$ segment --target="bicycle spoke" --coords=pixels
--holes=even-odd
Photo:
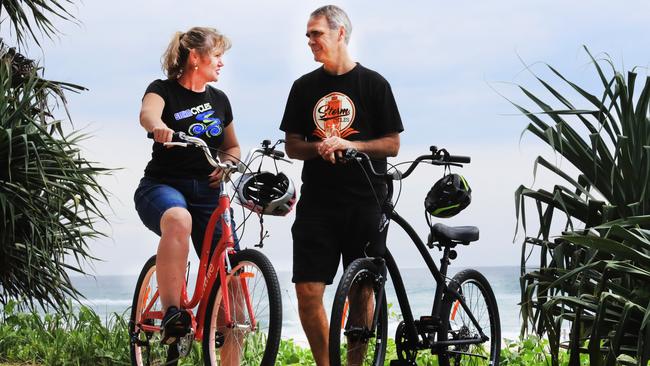
[[[268,277],[257,262],[260,258],[250,260],[245,259],[234,261],[232,271],[226,278],[230,314],[232,322],[231,326],[225,324],[225,300],[222,296],[224,291],[218,289],[213,305],[208,311],[209,317],[206,317],[205,333],[210,340],[204,344],[205,357],[212,359],[214,365],[226,364],[259,365],[264,357],[268,357],[269,334],[273,330],[274,338],[270,341],[279,343],[279,332],[275,335],[275,328],[271,330],[273,309],[280,306],[272,303],[270,290],[267,286]],[[213,344],[217,333],[221,333],[223,340],[222,344]],[[277,287],[276,301],[279,301],[279,287]],[[245,258],[252,253],[239,254]],[[276,354],[271,351],[273,360]],[[261,256],[260,253],[253,256]],[[266,265],[270,268],[270,262]]]
[[[155,262],[155,257],[152,257],[147,263],[140,276],[136,289],[130,323],[131,347],[131,359],[133,365],[146,366],[174,365],[179,358],[177,350],[173,348],[171,353],[169,353],[169,347],[161,344],[161,338],[159,330],[161,325],[161,319],[163,311],[157,289],[158,289]]]
[[[474,270],[466,270],[456,275],[453,279],[460,285],[459,292],[467,307],[460,306],[456,309],[447,301],[445,306],[449,314],[448,322],[442,326],[446,331],[440,335],[442,340],[452,341],[479,341],[479,344],[461,344],[448,346],[440,360],[441,366],[480,365],[492,365],[498,358],[498,351],[500,347],[500,336],[498,324],[498,311],[495,306],[496,302],[485,278]],[[488,337],[487,341],[481,342],[481,333]],[[472,321],[472,316],[476,322]],[[479,326],[482,332],[479,332]]]
[[[353,365],[376,366],[383,365],[386,343],[386,308],[385,297],[381,297],[381,302],[376,301],[378,288],[374,285],[375,275],[363,267],[369,264],[353,262],[348,268],[337,291],[330,327],[330,361],[332,365]],[[376,311],[380,311],[378,321],[374,329],[372,323]]]

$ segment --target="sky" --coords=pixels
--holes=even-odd
[[[445,1],[419,0],[399,2],[358,0],[334,2],[349,13],[353,26],[349,49],[354,60],[382,74],[391,84],[404,124],[399,155],[392,164],[426,154],[430,145],[447,148],[453,154],[473,156],[472,163],[460,170],[473,188],[473,204],[457,217],[442,221],[449,225],[477,225],[481,231],[481,240],[461,249],[454,266],[488,266],[519,265],[522,233],[513,241],[516,225],[514,191],[520,185],[550,188],[558,179],[542,173],[533,178],[533,161],[539,153],[571,170],[530,134],[521,134],[528,122],[507,99],[532,107],[515,85],[519,84],[539,91],[531,71],[550,78],[544,62],[554,66],[567,77],[597,94],[602,90],[582,45],[598,56],[609,55],[617,67],[626,70],[634,66],[650,65],[648,27],[650,3],[643,1]],[[64,34],[52,41],[44,40],[42,49],[32,46],[22,51],[45,67],[45,78],[81,84],[90,90],[68,98],[74,127],[93,135],[83,144],[85,157],[104,167],[120,168],[100,181],[111,194],[110,205],[105,211],[110,223],[100,227],[109,237],[90,242],[91,253],[102,260],[87,268],[94,274],[136,274],[157,246],[157,237],[141,224],[131,198],[150,156],[151,144],[137,120],[143,92],[152,79],[163,78],[159,60],[175,30],[184,31],[193,26],[212,26],[228,36],[234,45],[226,54],[217,87],[227,93],[233,108],[236,131],[244,152],[265,140],[284,137],[278,128],[290,86],[296,78],[320,66],[314,62],[304,36],[309,13],[325,3],[308,0],[244,1],[130,1],[78,2],[72,11],[80,23],[54,22]],[[423,166],[403,184],[397,209],[425,239],[428,231],[423,215],[423,200],[430,186],[443,174],[439,168]],[[279,270],[291,269],[291,216],[265,218],[265,226],[270,235],[263,250]],[[402,267],[423,267],[416,250],[394,224],[387,244]],[[257,243],[259,229],[251,219],[241,240],[244,247]],[[301,162],[280,166],[299,185]],[[0,33],[5,40],[12,39],[6,22],[0,23]],[[237,210],[236,217],[241,222],[242,212]],[[639,71],[647,77],[647,68]]]

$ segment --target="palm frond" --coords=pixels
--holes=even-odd
[[[62,122],[54,117],[56,105],[66,106],[64,91],[81,91],[82,87],[71,84],[53,82],[40,77],[40,68],[30,61],[0,44],[0,303],[4,304],[11,300],[24,300],[29,307],[42,306],[61,310],[69,305],[68,297],[78,298],[80,294],[71,284],[67,271],[83,273],[85,264],[95,259],[89,252],[88,241],[103,234],[96,229],[96,222],[106,220],[97,204],[107,200],[107,194],[98,182],[97,177],[110,171],[84,159],[77,144],[87,136],[78,132],[64,133]]]
[[[43,36],[51,39],[59,33],[52,19],[58,19],[75,22],[76,18],[69,10],[73,3],[73,0],[3,0],[0,4],[0,19],[6,18],[16,38],[17,43],[24,46],[27,45],[27,36],[40,46],[39,39]]]
[[[519,187],[515,194],[517,222],[526,231],[529,226],[526,215],[526,202],[533,202],[537,210],[538,235],[526,237],[522,248],[522,314],[525,332],[531,327],[536,333],[548,335],[552,352],[556,354],[564,341],[571,353],[589,353],[591,365],[614,364],[620,355],[630,355],[645,363],[650,352],[650,343],[645,338],[650,332],[650,292],[645,285],[650,279],[650,199],[648,180],[650,176],[650,77],[640,84],[634,70],[624,74],[616,70],[612,61],[606,58],[598,60],[585,48],[603,90],[599,93],[591,93],[570,80],[550,65],[545,65],[548,72],[578,97],[578,102],[559,92],[561,87],[533,72],[534,78],[551,97],[547,101],[527,87],[520,86],[519,90],[533,105],[529,107],[511,102],[530,122],[525,130],[543,141],[574,168],[566,170],[540,156],[535,160],[534,175],[540,166],[562,180],[551,189]],[[551,233],[558,221],[564,222],[565,232]],[[561,339],[561,329],[571,329],[568,341]],[[537,249],[538,256],[523,255]]]

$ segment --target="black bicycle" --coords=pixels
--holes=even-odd
[[[473,226],[451,227],[439,223],[431,225],[426,246],[407,221],[395,211],[392,203],[393,181],[406,179],[421,162],[448,168],[471,162],[469,157],[451,155],[444,149],[438,149],[433,145],[431,153],[416,158],[404,173],[396,169],[380,175],[374,170],[369,157],[365,154],[352,150],[346,151],[345,158],[350,163],[357,162],[365,171],[385,179],[388,186],[388,196],[382,206],[383,218],[379,231],[386,230],[389,222],[394,222],[406,232],[420,253],[436,282],[436,286],[431,313],[415,318],[413,314],[399,269],[388,248],[381,256],[361,258],[352,262],[344,272],[337,289],[331,313],[329,343],[330,362],[332,366],[347,365],[384,365],[387,346],[388,320],[385,285],[389,273],[394,286],[403,320],[397,327],[395,337],[397,360],[391,360],[390,365],[416,365],[417,352],[425,350],[437,355],[439,365],[498,365],[501,339],[499,315],[495,296],[486,278],[476,270],[468,269],[459,272],[450,280],[447,276],[448,265],[457,257],[456,246],[469,244],[479,239],[479,229]],[[442,257],[438,269],[426,247],[442,250]]]

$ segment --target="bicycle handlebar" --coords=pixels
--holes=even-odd
[[[199,138],[188,135],[182,132],[174,132],[172,136],[172,141],[164,143],[163,146],[177,146],[186,147],[191,146],[201,148],[204,153],[207,160],[210,165],[216,168],[220,168],[226,171],[244,173],[252,160],[255,154],[261,154],[272,158],[276,160],[281,160],[292,164],[293,162],[285,158],[284,152],[275,149],[276,145],[285,141],[280,139],[272,147],[270,139],[262,141],[262,148],[254,148],[249,151],[245,160],[239,162],[234,165],[220,162],[218,157],[213,157],[205,141]],[[153,140],[153,132],[148,132],[147,137]]]
[[[420,163],[424,161],[433,165],[450,165],[462,167],[463,164],[472,162],[470,156],[453,155],[449,154],[446,149],[439,149],[435,146],[430,147],[431,154],[419,156],[415,159],[404,173],[396,169],[391,173],[377,173],[374,168],[368,155],[355,149],[346,149],[344,152],[343,160],[348,161],[354,159],[358,159],[367,163],[370,171],[373,175],[391,180],[402,180],[409,176],[417,166]]]

